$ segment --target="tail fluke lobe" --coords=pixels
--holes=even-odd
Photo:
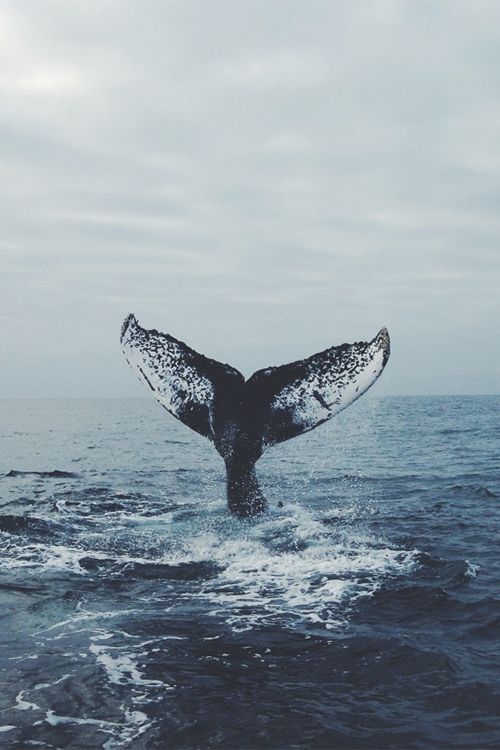
[[[378,378],[386,365],[390,352],[390,341],[387,329],[383,328],[371,342],[359,342],[333,347],[303,360],[278,367],[267,368],[254,373],[245,385],[248,400],[257,403],[261,425],[263,447],[270,446],[306,432],[323,423],[348,406],[365,392]]]
[[[139,378],[152,392],[157,401],[174,416],[192,429],[215,442],[214,415],[217,401],[224,398],[224,393],[244,381],[243,376],[235,369],[199,354],[182,342],[167,334],[162,333],[154,329],[148,330],[141,327],[133,315],[128,315],[122,326],[120,339],[126,359]]]

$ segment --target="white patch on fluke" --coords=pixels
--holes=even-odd
[[[271,402],[271,409],[278,413],[290,414],[295,425],[302,432],[308,431],[342,411],[368,390],[382,373],[388,355],[389,341],[387,331],[383,329],[372,342],[335,347],[315,355],[304,361],[305,374],[302,374],[289,384],[284,386]],[[273,443],[272,432],[265,441]]]
[[[173,415],[178,418],[194,405],[208,407],[210,414],[214,398],[214,389],[210,379],[201,375],[198,369],[189,362],[189,349],[185,345],[171,337],[153,330],[146,330],[139,326],[134,316],[129,316],[128,321],[122,333],[121,344],[127,361],[139,378],[152,392],[157,401]]]

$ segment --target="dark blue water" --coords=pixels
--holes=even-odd
[[[273,748],[491,748],[500,746],[500,702],[499,647],[500,397],[390,398],[379,400],[370,394],[327,425],[273,449],[256,466],[272,508],[259,519],[241,521],[230,517],[225,508],[223,464],[209,444],[181,425],[150,400],[56,401],[2,401],[0,408],[0,645],[1,649],[0,744],[1,748]]]

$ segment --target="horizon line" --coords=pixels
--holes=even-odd
[[[54,401],[77,400],[137,400],[151,401],[151,397],[147,395],[143,396],[95,396],[0,396],[0,401],[12,401],[31,400],[35,401],[46,400]],[[424,398],[477,397],[487,397],[500,396],[500,391],[496,392],[466,393],[398,393],[382,394],[379,398]]]

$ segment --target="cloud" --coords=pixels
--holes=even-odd
[[[116,338],[122,316],[133,310],[145,325],[165,329],[208,354],[233,363],[244,371],[301,357],[332,344],[372,336],[381,325],[389,326],[394,340],[392,363],[384,378],[386,390],[395,392],[499,390],[500,354],[492,348],[498,322],[500,162],[497,147],[500,118],[497,90],[500,60],[496,36],[500,7],[495,3],[380,2],[367,4],[226,2],[66,2],[17,0],[3,6],[0,122],[2,302],[5,396],[141,394],[121,360]]]

